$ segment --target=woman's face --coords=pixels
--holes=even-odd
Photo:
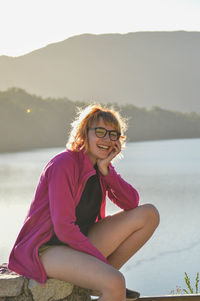
[[[116,141],[112,141],[109,136],[109,133],[107,132],[106,136],[102,138],[98,138],[95,133],[95,130],[93,129],[89,129],[88,132],[88,142],[89,144],[88,155],[93,165],[95,165],[97,161],[97,159],[105,159],[109,155],[116,143]],[[100,127],[104,128],[108,130],[116,130],[113,126],[109,124],[105,124],[102,118],[100,118],[98,122],[92,124],[91,128]]]

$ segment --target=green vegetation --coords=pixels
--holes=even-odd
[[[191,286],[190,279],[186,272],[185,273],[185,281],[187,286],[189,290],[189,291],[185,289],[182,290],[187,294],[198,294],[198,290],[199,278],[199,273],[198,271],[196,276],[195,283],[195,291]]]
[[[188,294],[198,294],[199,292],[198,286],[199,282],[199,272],[197,272],[197,273],[195,281],[195,289],[192,288],[190,281],[190,279],[187,273],[185,271],[185,277],[184,279],[188,289],[183,289],[179,286],[176,286],[176,289],[171,291],[170,294],[175,295],[173,294],[177,294],[180,295],[185,293]]]
[[[25,90],[17,88],[11,88],[6,91],[0,92],[0,152],[17,151],[36,148],[49,147],[64,147],[68,137],[71,122],[74,118],[77,106],[84,106],[88,104],[76,101],[71,101],[66,98],[59,98],[55,99],[51,98],[44,98],[28,94]],[[153,107],[150,111],[145,108],[141,108],[128,104],[120,106],[117,104],[108,104],[121,112],[122,116],[128,118],[128,122],[127,141],[161,140],[162,139],[200,138],[200,116],[196,113],[181,113],[162,109],[158,107]]]

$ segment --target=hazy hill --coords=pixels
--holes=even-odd
[[[107,102],[130,103],[142,107],[158,106],[169,109],[188,112],[195,111],[200,113],[200,105],[199,101],[200,89],[200,32],[189,32],[180,31],[176,32],[142,32],[123,34],[108,34],[98,35],[86,34],[72,37],[59,43],[52,44],[23,56],[13,58],[4,56],[0,56],[0,89],[4,90],[10,87],[21,87],[29,92],[48,97],[67,97],[73,100],[88,101],[93,100]]]
[[[70,124],[75,115],[76,107],[86,105],[79,102],[73,102],[66,98],[53,99],[51,98],[44,99],[37,96],[28,94],[25,90],[14,88],[4,92],[0,92],[0,152],[16,151],[28,149],[47,147],[54,147],[59,146],[64,148],[67,140],[70,129]],[[200,115],[193,113],[181,113],[165,110],[158,107],[154,107],[150,110],[148,110],[131,105],[124,105],[122,106],[115,106],[116,109],[121,111],[122,116],[128,118],[128,122],[127,141],[134,141],[187,138],[200,138]]]

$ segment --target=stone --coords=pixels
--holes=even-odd
[[[80,286],[74,286],[72,294],[67,298],[67,301],[91,301],[91,295],[90,297],[91,290],[79,287]]]
[[[48,278],[44,286],[34,280],[26,278],[15,273],[7,268],[7,264],[2,264],[4,265],[0,265],[0,301],[91,301],[91,290],[82,288],[74,285],[65,281],[60,280],[51,278]]]
[[[51,278],[49,278],[46,282],[44,286],[34,280],[30,279],[29,282],[28,287],[32,294],[33,298],[34,301],[50,301],[54,300],[54,301],[66,298],[67,297],[72,293],[73,288],[73,284],[64,281]]]
[[[9,274],[3,274],[1,275],[0,288],[0,297],[12,297],[19,296],[22,292],[24,282],[24,278],[22,276]]]
[[[28,297],[23,294],[20,295],[15,297],[7,297],[6,296],[5,301],[33,301],[32,297],[30,296]]]

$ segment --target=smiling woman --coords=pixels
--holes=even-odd
[[[148,204],[139,206],[139,195],[135,188],[124,180],[115,170],[111,162],[120,152],[125,139],[124,132],[125,124],[118,113],[98,105],[92,105],[79,112],[77,119],[72,124],[72,130],[68,141],[66,150],[52,158],[43,171],[38,184],[33,202],[32,202],[23,226],[19,234],[9,257],[9,269],[27,277],[34,279],[44,285],[48,277],[60,279],[87,288],[99,291],[100,295],[99,301],[117,300],[115,301],[133,300],[138,299],[140,293],[126,289],[124,276],[119,270],[130,257],[137,252],[152,235],[159,223],[159,215],[157,209],[152,205]],[[123,210],[118,213],[105,217],[106,196]],[[87,269],[87,277],[84,276]]]
[[[123,120],[119,113],[114,111],[115,110],[104,109],[99,105],[92,105],[94,106],[89,106],[84,109],[79,111],[77,118],[72,124],[72,129],[67,146],[70,150],[78,151],[84,148],[88,155],[93,165],[95,165],[98,161],[99,163],[98,167],[101,168],[102,164],[97,160],[107,158],[108,163],[115,157],[120,153],[122,144],[125,142],[126,135],[125,137],[123,134],[126,128],[125,118]],[[107,167],[104,172],[100,170],[103,175],[106,175],[108,171]]]
[[[67,147],[73,150],[77,151],[80,149],[84,148],[88,151],[88,136],[87,134],[89,129],[95,128],[94,125],[98,123],[101,119],[107,125],[112,125],[113,131],[117,133],[117,140],[119,139],[122,145],[127,137],[122,134],[127,130],[127,125],[124,118],[120,116],[119,112],[105,108],[103,108],[99,105],[91,105],[83,109],[79,109],[78,112],[77,117],[72,124],[72,128],[68,142]],[[99,138],[103,138],[107,133],[107,132],[103,126],[103,130],[99,125],[100,128],[96,129],[95,133]],[[114,138],[110,140],[115,140]],[[109,136],[110,138],[110,133]]]

